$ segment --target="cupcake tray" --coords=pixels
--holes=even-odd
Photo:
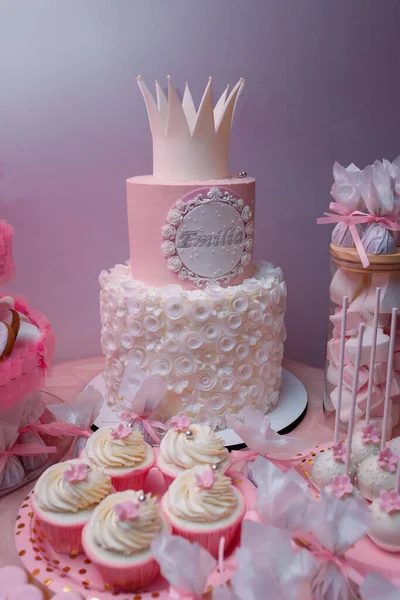
[[[96,569],[84,554],[77,555],[65,555],[54,550],[47,541],[39,520],[35,518],[31,505],[33,489],[25,498],[18,512],[15,528],[15,537],[18,553],[25,568],[31,575],[35,582],[54,593],[60,592],[73,591],[80,593],[87,600],[111,600],[117,597],[123,600],[168,600],[169,596],[169,585],[161,575],[147,590],[135,593],[114,591],[106,584],[102,580]],[[224,572],[221,577],[217,568],[210,576],[208,582],[208,589],[230,579],[235,569],[234,551],[224,561]],[[166,489],[163,477],[157,469],[153,468],[149,473],[144,488],[144,492],[149,492],[161,498]],[[256,499],[255,487],[246,477],[235,482],[244,495],[248,512],[245,518],[252,519],[251,511]]]
[[[373,571],[378,573],[389,580],[400,588],[400,553],[393,553],[385,551],[375,545],[369,537],[365,536],[354,545],[346,554],[346,558],[351,566],[359,572],[364,577],[369,573]],[[310,490],[318,499],[318,492],[309,479],[314,457],[319,453],[331,448],[329,443],[319,445],[298,455],[298,457],[304,456],[300,464],[297,469],[302,476],[308,480]]]

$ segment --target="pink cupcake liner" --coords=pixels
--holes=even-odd
[[[57,524],[47,519],[46,518],[37,506],[33,496],[31,500],[31,505],[36,517],[39,520],[46,535],[49,543],[53,548],[61,553],[68,554],[79,554],[83,552],[83,548],[81,540],[82,532],[87,520],[82,521],[74,524]]]
[[[152,556],[146,559],[126,565],[118,565],[101,560],[92,550],[86,540],[86,526],[82,534],[82,541],[85,554],[89,558],[100,574],[104,582],[116,590],[122,590],[135,592],[147,587],[156,579],[160,572],[159,565]]]
[[[211,530],[197,529],[195,524],[188,529],[180,526],[170,519],[167,512],[164,508],[165,501],[167,494],[162,498],[161,508],[165,517],[171,524],[173,533],[185,538],[191,542],[200,544],[204,548],[213,556],[217,559],[218,555],[220,538],[225,536],[225,547],[226,551],[230,551],[230,546],[234,540],[236,544],[240,539],[240,530],[242,521],[246,510],[244,501],[242,510],[233,523],[226,526],[222,526]]]
[[[112,470],[106,471],[111,478],[113,487],[114,487],[115,491],[119,491],[132,490],[139,491],[143,489],[148,473],[154,467],[155,461],[154,451],[152,450],[153,459],[142,468],[137,468],[127,473],[119,475],[115,475]]]

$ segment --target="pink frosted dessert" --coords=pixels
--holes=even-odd
[[[69,460],[49,467],[41,476],[36,484],[32,498],[32,505],[34,513],[41,522],[50,544],[59,552],[77,554],[82,551],[81,534],[84,526],[89,519],[95,507],[107,496],[113,491],[110,478],[101,470],[87,465],[79,460]]]
[[[94,511],[90,520],[84,529],[82,536],[82,542],[86,555],[98,569],[105,583],[118,590],[137,591],[150,585],[159,574],[159,567],[152,555],[151,548],[151,543],[154,537],[169,528],[156,503],[156,499],[149,494],[129,490],[122,492],[117,492],[104,499]]]
[[[128,361],[134,361],[138,367],[163,378],[167,387],[160,418],[164,423],[178,413],[184,413],[195,422],[216,429],[225,429],[229,415],[238,415],[244,406],[251,405],[265,413],[277,406],[282,373],[283,345],[287,335],[284,323],[286,287],[281,270],[264,261],[253,263],[256,205],[255,180],[243,171],[235,175],[229,175],[229,138],[235,107],[244,84],[241,78],[231,90],[226,89],[213,107],[212,80],[208,82],[197,111],[188,84],[181,99],[169,78],[167,97],[158,83],[155,98],[140,77],[138,81],[147,108],[153,141],[153,175],[130,177],[126,183],[130,265],[118,265],[100,275],[101,344],[106,359],[104,376],[107,404],[118,413],[124,398],[119,392]]]
[[[371,515],[371,526],[368,532],[369,536],[378,547],[390,552],[400,552],[400,494],[394,489],[390,490],[382,490],[379,498],[373,501],[370,507]]]
[[[229,452],[225,447],[222,438],[215,434],[210,427],[201,425],[192,424],[191,419],[185,416],[179,416],[173,418],[170,422],[171,427],[162,440],[160,446],[160,450],[156,460],[156,466],[163,474],[168,486],[178,475],[198,465],[203,466],[209,465],[223,472],[229,467]]]
[[[83,455],[88,462],[94,466],[101,468],[112,480],[113,487],[118,491],[130,489],[138,490],[142,489],[149,470],[153,467],[155,460],[154,452],[151,446],[145,442],[141,432],[121,423],[117,428],[108,427],[100,428],[89,438]]]
[[[245,501],[240,491],[233,486],[230,478],[217,471],[213,471],[210,467],[197,466],[180,475],[175,479],[162,499],[162,510],[172,526],[173,532],[193,542],[197,542],[217,558],[219,543],[221,537],[225,537],[225,548],[229,548],[240,529],[245,512]]]

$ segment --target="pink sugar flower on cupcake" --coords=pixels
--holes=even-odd
[[[154,465],[155,459],[153,448],[145,442],[141,432],[122,423],[115,428],[109,427],[99,428],[88,440],[83,455],[86,461],[95,466],[104,469],[105,473],[111,477],[114,488],[118,491],[129,489],[137,490],[142,489],[148,473]]]
[[[231,545],[240,530],[245,511],[245,502],[242,493],[232,485],[231,479],[218,470],[213,470],[209,465],[205,466],[199,465],[182,473],[174,480],[162,499],[161,507],[166,517],[172,526],[173,532],[193,542],[197,542],[217,558],[220,538],[224,537],[227,550]]]
[[[180,474],[198,465],[203,466],[210,465],[222,472],[226,471],[230,464],[229,453],[225,447],[224,442],[210,427],[191,423],[191,419],[184,415],[178,415],[171,419],[170,428],[162,440],[160,446],[160,450],[156,460],[156,466],[162,472],[167,486]]]
[[[151,549],[151,543],[154,537],[170,531],[170,527],[161,512],[155,498],[140,491],[127,490],[112,494],[102,501],[95,510],[82,535],[82,543],[87,556],[97,568],[105,583],[115,589],[135,592],[147,587],[155,580],[159,573],[159,567],[153,556]]]
[[[32,498],[32,505],[35,515],[41,522],[50,544],[59,552],[77,554],[82,551],[81,534],[95,507],[107,496],[113,491],[111,480],[102,470],[88,465],[79,460],[70,460],[49,467],[41,476],[36,484]]]

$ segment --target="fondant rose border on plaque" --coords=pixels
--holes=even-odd
[[[167,267],[176,273],[181,280],[188,280],[199,287],[204,287],[208,284],[226,284],[237,275],[243,273],[244,268],[250,264],[252,257],[254,226],[252,210],[242,199],[226,189],[214,187],[202,190],[193,197],[193,192],[176,202],[167,215],[166,221],[162,228],[163,241],[160,248],[167,260]],[[185,223],[189,214],[198,207],[210,206],[213,202],[224,210],[225,218],[234,216],[230,220],[231,228],[224,223],[223,228],[201,236],[202,227],[188,231]],[[205,251],[214,253],[223,250],[227,250],[232,268],[223,273],[219,273],[220,269],[215,270],[212,276],[204,275],[204,270],[212,269],[213,263],[202,267],[203,274],[196,273],[194,268],[190,268],[182,258],[183,249],[191,249],[201,252]],[[222,218],[216,207],[216,216]],[[182,233],[177,241],[178,231]],[[225,211],[225,206],[233,208]],[[205,211],[201,211],[200,220]],[[215,229],[219,229],[218,220]],[[180,230],[182,224],[184,232]],[[227,263],[226,256],[223,263]]]

